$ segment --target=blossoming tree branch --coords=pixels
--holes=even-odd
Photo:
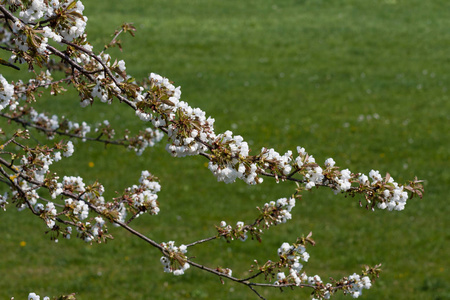
[[[2,68],[27,69],[33,79],[27,80],[9,81],[0,73],[0,116],[19,125],[0,129],[5,141],[0,147],[0,183],[10,188],[8,192],[0,196],[0,205],[5,211],[13,203],[21,210],[29,210],[49,228],[54,239],[59,236],[69,238],[74,235],[88,243],[104,241],[113,237],[108,232],[107,223],[119,226],[161,251],[160,261],[165,272],[181,275],[192,267],[248,287],[258,298],[265,299],[257,290],[261,288],[310,288],[315,299],[327,299],[340,290],[355,297],[360,297],[363,289],[369,289],[380,273],[380,265],[365,268],[360,272],[326,283],[318,275],[308,274],[305,265],[309,258],[307,247],[315,244],[310,233],[284,243],[276,250],[279,260],[251,265],[252,276],[246,278],[233,273],[228,267],[208,266],[201,258],[188,258],[188,249],[220,239],[230,242],[237,240],[245,241],[249,237],[262,242],[261,234],[270,227],[287,222],[292,218],[292,209],[305,191],[323,188],[358,198],[361,205],[373,210],[401,211],[412,196],[422,197],[423,187],[417,178],[405,184],[397,183],[388,173],[384,176],[374,169],[366,175],[337,167],[332,157],[320,164],[302,146],[282,154],[271,148],[262,148],[259,153],[250,153],[248,144],[242,137],[231,132],[215,133],[214,120],[199,108],[194,108],[181,99],[181,90],[166,78],[152,73],[144,80],[138,81],[128,74],[123,60],[117,61],[106,53],[109,48],[120,45],[118,38],[123,33],[134,35],[135,27],[126,23],[116,32],[110,43],[100,51],[94,50],[85,33],[87,18],[83,14],[84,7],[81,1],[55,0],[2,0],[0,7],[1,14],[0,45],[3,53],[9,53],[9,61],[0,60]],[[132,228],[132,221],[142,214],[155,215],[161,213],[157,199],[161,186],[157,178],[146,170],[142,171],[138,182],[112,199],[104,199],[104,188],[100,182],[85,182],[83,178],[53,172],[50,165],[71,156],[74,151],[73,139],[123,146],[133,150],[139,155],[147,148],[162,140],[164,136],[167,140],[166,150],[174,157],[202,155],[208,162],[208,168],[218,181],[229,183],[241,180],[250,185],[262,184],[263,180],[290,181],[294,183],[291,195],[275,199],[256,208],[253,222],[223,221],[214,226],[218,234],[180,246],[173,241],[156,241]],[[117,137],[114,128],[106,121],[76,123],[65,117],[36,110],[33,105],[43,94],[43,90],[50,90],[51,95],[58,96],[70,88],[78,91],[80,106],[86,107],[97,101],[123,106],[135,111],[136,122],[141,122],[144,128],[133,136],[128,130],[123,137]],[[43,133],[48,142],[43,145],[30,138],[31,131]],[[66,295],[57,299],[75,299],[75,295]],[[30,293],[28,299],[40,299],[35,293]]]

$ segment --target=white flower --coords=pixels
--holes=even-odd
[[[7,107],[8,106],[17,103],[13,100],[14,90],[14,85],[8,83],[6,79],[0,74],[0,111]]]
[[[371,170],[369,173],[369,177],[372,178],[374,184],[375,183],[379,182],[383,179],[382,178],[380,174],[379,171],[375,170]]]
[[[8,202],[7,203],[8,195],[6,191],[3,195],[4,196],[0,195],[0,208],[3,208],[4,211],[6,211],[6,207],[5,207]]]
[[[362,283],[363,288],[370,289],[372,285],[370,278],[368,276],[364,276],[361,280],[361,285]]]
[[[61,160],[61,152],[58,152],[54,153],[54,161],[56,161],[56,162],[60,160]]]
[[[186,247],[183,243],[179,248],[179,249],[182,253],[186,253],[187,251],[187,245]]]
[[[306,153],[305,148],[298,146],[297,147],[297,151],[299,154],[300,155],[304,156]]]
[[[124,60],[120,60],[118,63],[118,67],[121,72],[122,70],[122,72],[126,70],[125,64]]]
[[[301,158],[300,156],[296,158],[295,161],[299,169],[300,168],[303,166],[302,156]]]
[[[163,265],[167,265],[170,261],[169,260],[166,256],[162,256],[160,259],[160,261]]]
[[[36,293],[29,293],[28,298],[28,300],[40,300],[40,296],[35,294]]]
[[[43,29],[43,36],[44,36],[53,40],[59,43],[60,42],[62,41],[62,37],[58,34],[52,31],[50,27],[46,26]]]
[[[191,266],[186,262],[179,268],[174,270],[172,265],[171,267],[171,261],[168,257],[164,256],[159,259],[160,260],[164,267],[164,272],[172,273],[175,275],[183,275],[186,270]],[[166,243],[163,242],[162,245],[167,251],[176,253],[180,253],[181,252],[183,254],[187,252],[187,246],[183,245],[179,247],[175,246],[175,242],[174,241],[170,241]]]
[[[70,157],[74,152],[74,149],[72,141],[68,141],[67,144],[67,150],[62,154],[66,157]]]
[[[384,202],[379,202],[377,205],[377,207],[381,209],[385,209],[387,206],[388,205]]]
[[[336,162],[332,159],[334,158],[328,158],[325,162],[325,166],[328,167],[334,167],[335,163]]]
[[[227,267],[224,271],[223,269],[223,273],[231,277],[232,275],[232,270],[228,268]]]
[[[184,271],[190,268],[190,267],[189,263],[186,262],[182,267]]]
[[[37,203],[34,208],[38,213],[42,213],[40,212],[44,211],[44,205],[41,203]]]
[[[308,190],[309,190],[316,185],[315,184],[315,183],[311,181],[309,182],[305,185],[305,189]]]
[[[352,292],[352,297],[354,298],[358,298],[361,294],[361,292],[359,291],[356,291]]]
[[[310,256],[308,252],[303,252],[305,253],[301,254],[301,259],[306,262],[309,260]]]
[[[341,179],[350,179],[351,177],[351,171],[348,169],[344,169],[346,170],[342,170],[341,173]]]
[[[320,277],[321,276],[316,275],[312,277],[308,277],[308,279],[307,279],[309,284],[314,284],[317,283],[315,282],[322,283],[322,281]]]
[[[284,242],[278,250],[278,255],[284,255],[288,253],[293,247],[294,246],[292,246],[288,243]]]
[[[298,272],[303,268],[303,265],[298,262],[294,262],[291,267],[292,269]]]
[[[177,276],[182,275],[184,274],[184,270],[182,269],[178,269],[173,271],[173,275]]]
[[[279,272],[277,275],[277,279],[280,280],[282,280],[286,278],[285,273],[283,272]]]
[[[361,174],[358,179],[360,180],[358,181],[362,184],[366,184],[367,181],[368,183],[368,178],[365,174]]]

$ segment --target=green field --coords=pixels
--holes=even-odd
[[[282,153],[301,145],[320,162],[331,156],[340,167],[367,174],[372,169],[389,172],[396,181],[405,182],[416,177],[425,181],[425,198],[410,200],[403,212],[369,211],[359,207],[358,199],[346,198],[325,189],[307,193],[294,209],[292,221],[266,231],[261,244],[255,241],[227,243],[218,241],[188,249],[195,260],[211,267],[230,267],[235,275],[244,277],[255,258],[260,261],[275,260],[278,246],[312,230],[317,245],[308,249],[311,257],[305,268],[308,274],[319,274],[325,282],[329,275],[337,279],[360,271],[363,264],[383,263],[383,273],[370,290],[364,290],[361,299],[450,299],[450,211],[448,203],[450,188],[450,0],[358,0],[222,1],[216,0],[104,1],[84,0],[85,14],[89,18],[87,34],[98,51],[109,41],[114,30],[124,22],[133,22],[138,31],[135,38],[122,36],[124,51],[111,50],[113,57],[126,60],[128,73],[140,79],[154,72],[169,78],[182,88],[182,99],[216,119],[216,133],[230,129],[246,139],[255,154],[264,146]],[[76,292],[80,299],[258,299],[248,288],[228,281],[223,286],[216,277],[192,268],[178,278],[163,272],[159,251],[119,229],[110,227],[115,239],[105,244],[89,245],[75,238],[54,243],[49,240],[44,223],[26,211],[18,213],[11,205],[6,212],[0,211],[0,299],[25,299],[29,292],[52,296]],[[256,206],[293,194],[296,185],[288,182],[276,184],[268,178],[260,186],[248,186],[240,182],[229,185],[217,182],[205,165],[203,157],[172,158],[165,150],[163,142],[138,157],[122,148],[77,142],[75,155],[54,165],[54,170],[84,177],[87,183],[97,179],[105,185],[107,199],[138,181],[141,170],[147,169],[161,179],[162,190],[159,194],[161,213],[156,216],[144,216],[134,221],[134,227],[158,242],[174,240],[178,244],[187,243],[216,234],[214,226],[224,220],[230,223],[253,220],[257,213]],[[44,97],[40,107],[81,121],[85,115],[91,123],[107,119],[121,131],[126,128],[137,130],[146,126],[127,107],[117,102],[110,106],[101,103],[82,109],[74,93],[61,98]],[[267,299],[309,299],[310,290],[260,290]],[[334,299],[352,299],[339,294]]]

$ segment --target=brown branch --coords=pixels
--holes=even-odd
[[[127,143],[124,142],[127,140],[122,139],[114,140],[100,139],[101,135],[99,137],[95,138],[89,137],[85,137],[78,135],[62,131],[46,128],[29,122],[18,117],[12,117],[4,113],[0,113],[0,116],[13,121],[22,125],[25,127],[31,127],[43,132],[48,133],[52,133],[65,136],[92,141],[100,142],[106,144],[129,146]]]
[[[104,53],[104,51],[106,51],[109,47],[106,46],[111,45],[116,42],[117,39],[120,34],[124,32],[124,30],[122,27],[118,32],[117,30],[114,36],[108,45],[105,45],[104,49],[100,52],[100,55]]]
[[[48,45],[46,46],[47,50],[48,50],[68,63],[75,69],[82,73],[84,75],[90,80],[93,82],[95,82],[95,80],[93,76],[86,71],[85,71],[83,67],[82,67],[77,63],[71,59],[68,55],[64,53],[52,46]]]
[[[20,197],[24,200],[28,207],[34,215],[38,215],[40,214],[36,212],[28,200],[28,199],[25,192],[24,192],[22,188],[11,179],[9,174],[1,167],[0,168],[0,173],[8,179],[10,183],[10,186],[14,187],[15,190],[19,193]],[[3,164],[4,159],[1,159]]]
[[[8,10],[3,6],[5,5],[0,5],[0,11],[4,14],[4,18],[7,19],[9,19],[15,22],[18,18],[17,18]]]
[[[63,43],[75,48],[76,49],[85,53],[96,60],[98,62],[103,66],[103,70],[110,78],[119,89],[124,93],[126,92],[120,86],[120,85],[115,78],[108,66],[102,61],[100,57],[96,55],[92,52],[87,50],[80,46],[63,39],[62,42]],[[124,102],[135,110],[137,109],[135,104],[133,102],[119,94],[114,92],[114,95],[122,102]],[[85,74],[85,72],[81,71],[83,74]],[[91,80],[95,82],[95,81],[90,78]]]
[[[252,285],[246,285],[261,299],[266,300],[266,298],[265,298],[261,295],[254,289]]]

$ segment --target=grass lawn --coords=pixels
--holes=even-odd
[[[217,241],[190,249],[188,254],[210,267],[231,267],[233,275],[245,277],[253,260],[275,260],[277,248],[284,242],[294,242],[297,237],[312,231],[317,245],[307,250],[312,255],[305,269],[309,275],[319,274],[325,282],[328,276],[338,278],[360,271],[363,264],[383,263],[383,273],[372,289],[363,291],[362,299],[450,299],[450,233],[449,229],[450,145],[450,55],[450,2],[443,0],[358,0],[224,1],[213,0],[107,1],[84,0],[85,14],[89,19],[87,32],[97,51],[109,41],[114,30],[124,22],[133,22],[138,29],[136,38],[123,37],[124,53],[112,49],[113,58],[125,59],[128,73],[140,79],[153,72],[163,75],[182,87],[182,99],[203,110],[216,119],[216,133],[230,129],[248,141],[255,154],[263,145],[282,153],[301,144],[319,163],[332,156],[339,166],[367,174],[372,169],[389,172],[396,181],[403,182],[417,177],[426,181],[424,200],[411,199],[403,212],[369,211],[359,207],[358,200],[336,195],[327,189],[306,193],[294,209],[292,221],[265,231],[262,245],[255,241],[228,243]],[[164,273],[157,250],[119,229],[110,227],[116,238],[106,244],[90,245],[76,239],[51,242],[45,233],[46,225],[26,211],[17,213],[11,205],[6,212],[0,212],[0,275],[0,299],[25,299],[29,292],[48,295],[77,292],[79,299],[257,299],[249,289],[227,281],[223,286],[217,278],[192,268],[180,278]],[[291,195],[295,188],[293,183],[276,184],[267,178],[261,186],[248,186],[240,182],[229,185],[218,183],[205,166],[206,159],[200,157],[172,158],[164,149],[164,142],[138,157],[125,149],[77,142],[74,156],[57,164],[54,169],[68,175],[81,175],[87,183],[97,179],[104,184],[109,198],[138,180],[141,170],[147,169],[160,178],[162,187],[159,197],[160,215],[142,217],[134,221],[134,227],[158,242],[174,240],[178,245],[215,235],[214,225],[223,220],[233,224],[240,220],[250,222],[257,214],[256,206]],[[66,97],[42,99],[40,107],[52,112],[62,112],[80,122],[84,118],[93,123],[107,119],[120,130],[127,128],[138,130],[146,126],[118,102],[111,105],[96,103],[90,108],[79,108],[75,94]],[[309,289],[279,290],[259,290],[267,299],[309,299]],[[15,75],[1,68],[5,77]],[[344,299],[341,293],[333,299]]]

